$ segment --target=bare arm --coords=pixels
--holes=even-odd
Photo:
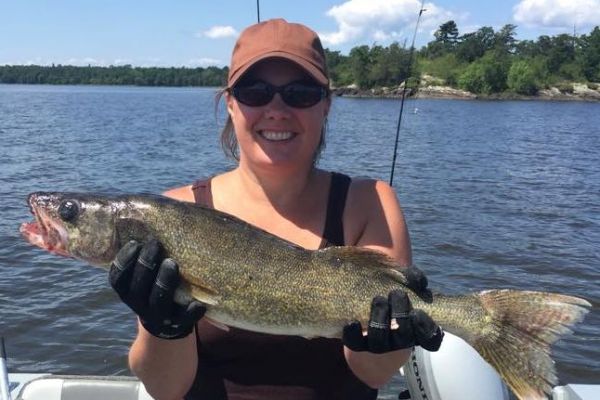
[[[198,363],[195,333],[181,339],[171,340],[158,339],[150,334],[138,323],[138,335],[129,351],[129,364],[132,371],[144,384],[149,394],[157,400],[179,400],[188,392],[195,378]]]
[[[193,383],[196,374],[198,361],[196,338],[194,333],[180,339],[168,340],[158,338],[149,333],[138,321],[138,334],[129,352],[129,364],[132,371],[144,384],[149,394],[157,400],[179,400],[188,392]],[[194,201],[190,186],[174,189],[164,193],[168,197],[184,201]]]
[[[409,235],[399,202],[393,189],[388,185],[382,182],[364,181],[358,182],[354,189],[353,200],[349,206],[348,215],[358,215],[353,212],[353,208],[358,212],[368,210],[364,221],[356,221],[348,223],[350,244],[381,251],[395,259],[401,266],[409,266],[412,262],[412,255]],[[404,349],[381,354],[376,354],[368,352],[355,352],[344,346],[344,355],[350,368],[357,377],[370,387],[378,388],[387,383],[398,370],[409,358],[411,349]],[[384,297],[388,293],[382,293]]]

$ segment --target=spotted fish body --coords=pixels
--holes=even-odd
[[[232,216],[215,210],[158,196],[102,196],[94,194],[38,193],[29,195],[29,204],[37,222],[22,224],[21,231],[31,243],[58,254],[78,258],[94,265],[107,267],[123,244],[132,239],[144,242],[150,235],[162,242],[166,255],[177,262],[183,282],[176,296],[190,296],[208,305],[206,317],[218,323],[252,331],[309,337],[340,337],[343,327],[352,320],[360,320],[366,327],[372,298],[398,288],[407,292],[414,307],[423,309],[442,327],[467,341],[492,365],[520,399],[543,399],[557,381],[549,347],[562,335],[570,332],[569,327],[582,319],[590,304],[585,300],[570,296],[541,292],[506,290],[492,290],[458,296],[428,293],[415,293],[408,288],[402,271],[391,259],[380,253],[355,247],[334,247],[318,250],[307,250],[272,235]]]

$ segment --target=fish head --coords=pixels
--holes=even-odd
[[[36,192],[28,195],[28,201],[31,211],[35,218],[34,222],[22,223],[20,230],[25,239],[31,243],[54,254],[81,259],[95,265],[107,265],[113,260],[118,250],[117,238],[115,224],[120,206],[118,202],[112,201],[102,197],[84,194]]]

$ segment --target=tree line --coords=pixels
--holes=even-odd
[[[441,25],[434,35],[435,39],[420,49],[414,51],[412,64],[410,51],[394,43],[386,47],[378,45],[354,47],[347,56],[331,51],[327,51],[329,66],[334,82],[339,86],[355,84],[360,88],[395,87],[412,76],[416,82],[426,74],[437,78],[439,84],[461,88],[475,93],[488,94],[510,91],[521,94],[535,94],[539,89],[554,86],[567,90],[571,82],[588,82],[588,86],[598,88],[600,80],[600,27],[595,27],[589,34],[579,35],[560,34],[555,36],[541,36],[536,40],[516,40],[516,25],[508,24],[496,31],[491,27],[483,27],[474,32],[460,35],[457,25],[453,20]]]
[[[395,42],[386,47],[377,44],[356,46],[346,55],[326,49],[327,62],[333,85],[339,87],[354,85],[361,89],[380,87],[397,87],[404,81],[415,84],[427,74],[436,78],[439,84],[461,88],[475,93],[490,94],[508,91],[529,95],[549,86],[556,86],[563,90],[572,90],[571,82],[588,82],[588,86],[597,88],[600,81],[600,27],[596,27],[588,34],[579,35],[561,34],[554,36],[541,36],[536,40],[516,40],[516,25],[508,24],[496,31],[491,27],[483,27],[474,32],[460,34],[457,24],[452,20],[441,24],[434,35],[434,39],[420,49],[411,50]],[[47,66],[0,66],[0,83],[57,84],[99,84],[153,86],[225,86],[229,68],[210,67],[206,68],[149,68],[126,66],[96,67],[92,66],[82,67],[57,65]]]
[[[32,65],[24,66],[17,65],[13,66],[0,66],[0,83],[41,84],[78,84],[111,85],[164,86],[221,86],[225,85],[228,71],[228,67],[186,68],[132,67],[131,65],[103,67],[93,66],[83,66],[85,67],[62,65],[42,66]]]

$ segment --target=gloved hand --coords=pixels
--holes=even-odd
[[[194,300],[185,305],[181,305],[174,302],[174,293],[179,284],[180,277],[177,264],[170,258],[162,259],[160,244],[155,239],[151,239],[143,246],[135,241],[130,241],[120,249],[110,268],[109,279],[111,285],[124,303],[128,305],[139,317],[141,323],[148,332],[157,337],[165,339],[177,339],[185,337],[191,333],[196,323],[204,314],[206,309],[201,303]]]
[[[367,331],[367,336],[363,336],[361,322],[354,321],[344,327],[343,334],[343,342],[345,346],[354,351],[366,351],[379,354],[412,347],[418,345],[430,351],[438,351],[444,335],[442,330],[423,310],[414,310],[406,293],[400,290],[395,290],[389,293],[387,301],[383,296],[376,296],[372,301],[370,318]]]
[[[413,266],[409,266],[399,271],[405,276],[406,282],[406,286],[411,289],[418,294],[425,294],[428,290],[428,281],[426,275],[418,268]]]

